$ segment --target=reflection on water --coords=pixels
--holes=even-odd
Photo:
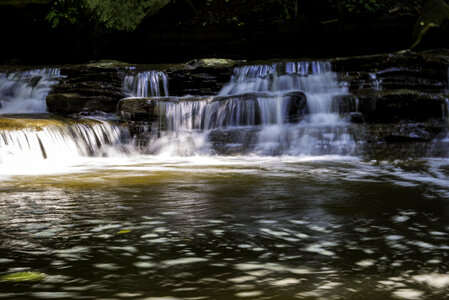
[[[142,157],[119,162],[104,158],[89,159],[66,172],[54,175],[51,169],[41,175],[10,174],[0,181],[0,288],[0,298],[9,299],[328,299],[446,299],[449,289],[449,205],[449,161],[438,159],[392,163],[364,162],[357,159],[326,157],[310,159],[294,157],[236,157],[182,158]],[[3,275],[29,271],[43,273],[47,277],[38,281],[13,282],[4,279]]]

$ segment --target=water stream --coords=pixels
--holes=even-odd
[[[185,97],[158,98],[159,117],[155,131],[148,130],[146,147],[137,144],[127,128],[107,119],[65,119],[46,114],[42,106],[26,106],[30,99],[43,102],[57,71],[35,71],[0,77],[1,112],[0,121],[0,299],[287,299],[446,299],[449,292],[449,161],[444,158],[384,161],[362,159],[357,154],[358,141],[353,138],[354,126],[339,116],[335,96],[347,93],[327,62],[296,62],[237,67],[229,83],[218,94],[192,101]],[[125,80],[130,96],[168,96],[167,78],[158,73],[148,72]],[[304,93],[308,103],[292,118],[290,112],[295,101],[288,93]],[[28,96],[19,96],[19,85],[32,88]],[[24,275],[36,280],[23,280]]]
[[[59,69],[51,68],[46,68],[40,69],[7,73],[0,73],[0,114],[34,113],[46,113],[46,104],[45,100],[47,95],[50,90],[52,85],[56,83],[56,79],[60,77],[60,73]]]

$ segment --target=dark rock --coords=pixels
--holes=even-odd
[[[418,48],[425,49],[443,47],[448,45],[447,39],[449,36],[449,5],[443,0],[427,0],[422,7],[421,13],[417,20],[413,33],[415,41],[411,48]]]
[[[367,123],[363,125],[363,129],[359,130],[358,139],[363,140],[362,154],[370,159],[377,159],[381,160],[388,159],[408,159],[418,157],[422,157],[428,154],[433,148],[433,141],[447,131],[445,122],[431,121],[432,122],[402,123],[387,123],[383,124],[375,123]]]
[[[424,121],[432,119],[443,119],[446,106],[446,99],[443,95],[423,93],[412,90],[404,90],[382,91],[368,90],[366,91],[360,91],[356,95],[359,101],[359,111],[365,116],[367,121],[372,122],[391,122],[403,120],[416,121]]]
[[[108,97],[98,96],[87,96],[74,93],[64,93],[62,94],[52,94],[48,95],[46,101],[49,112],[61,114],[65,115],[70,114],[82,112],[94,112],[99,110],[105,112],[115,112],[117,102],[112,100]]]
[[[439,51],[428,51],[416,53],[408,51],[404,51],[393,53],[375,55],[335,58],[331,60],[333,70],[340,73],[340,81],[346,82],[351,91],[359,88],[372,88],[372,85],[380,82],[383,88],[383,81],[388,81],[389,78],[404,77],[403,82],[411,77],[413,83],[420,79],[441,82],[447,84],[449,53],[448,49]]]
[[[192,69],[189,68],[185,69],[179,69],[166,71],[169,78],[169,94],[174,96],[195,95],[216,95],[222,88],[225,84],[229,82],[231,75],[230,68],[211,68],[207,69],[203,68],[196,68]]]
[[[355,112],[358,110],[358,99],[355,95],[351,94],[347,94],[345,95],[339,95],[334,97],[334,101],[336,101],[338,106],[338,110],[340,114]]]
[[[348,121],[352,123],[359,124],[363,123],[366,121],[361,113],[353,112],[348,115]]]
[[[47,98],[47,104],[49,111],[64,114],[68,114],[84,112],[89,112],[93,113],[97,111],[108,112],[115,112],[118,101],[124,97],[122,89],[124,74],[120,73],[120,69],[113,68],[109,68],[107,64],[98,63],[89,65],[79,65],[61,68],[61,73],[62,77],[59,83],[53,86],[52,90]]]
[[[302,92],[296,91],[298,92],[293,92],[283,95],[283,97],[287,98],[288,103],[287,106],[286,116],[286,121],[289,122],[293,123],[298,122],[302,119],[304,115],[308,113],[307,100],[306,95]]]

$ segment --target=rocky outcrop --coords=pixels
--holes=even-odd
[[[123,80],[124,76],[120,68],[104,63],[98,63],[89,65],[68,67],[60,69],[62,77],[59,84],[54,85],[51,92],[47,97],[47,106],[49,111],[60,114],[70,114],[75,113],[100,111],[109,113],[115,112],[118,101],[124,97],[122,90]]]
[[[424,49],[440,47],[444,47],[448,45],[447,40],[449,36],[449,6],[445,0],[427,0],[424,4],[415,26],[413,33],[413,37],[415,41],[411,48],[415,49],[419,48]]]
[[[89,114],[101,111],[102,112],[107,112],[111,113],[116,111],[116,105],[117,101],[107,96],[92,96],[84,95],[76,93],[59,93],[55,94],[48,95],[46,101],[49,112],[55,113],[63,115],[82,113],[87,113]]]
[[[348,89],[349,94],[337,98],[341,114],[355,112],[360,114],[356,121],[379,122],[383,123],[403,121],[416,122],[435,120],[442,120],[446,117],[447,103],[449,52],[445,50],[416,53],[407,51],[380,55],[337,58],[332,60],[333,67],[339,74],[339,79]]]
[[[374,90],[361,90],[352,94],[337,97],[340,113],[349,113],[356,112],[360,113],[365,121],[370,122],[379,122],[384,123],[402,121],[426,121],[435,119],[440,120],[445,117],[446,101],[446,95],[425,93],[414,90],[405,90],[378,91]]]

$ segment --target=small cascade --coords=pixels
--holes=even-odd
[[[122,154],[127,151],[126,146],[122,144],[122,140],[130,138],[130,134],[125,128],[108,123],[104,121],[88,120],[75,124],[52,120],[3,119],[9,125],[3,129],[0,126],[0,165],[5,163],[24,162],[32,162],[44,159],[64,162],[67,160],[72,160],[77,157],[94,156],[108,156]]]
[[[130,97],[150,97],[168,96],[168,76],[164,72],[158,71],[145,71],[147,72],[142,72],[135,75],[129,75],[125,76],[123,84],[123,88],[124,94]]]
[[[369,74],[372,84],[373,89],[377,90],[381,90],[381,88],[382,80],[378,78],[377,73],[369,73]]]
[[[56,83],[58,78],[61,77],[59,69],[53,68],[45,68],[19,72],[0,73],[0,114],[34,113],[46,113],[46,98],[52,86]]]
[[[274,101],[272,96],[264,94],[250,94],[225,97],[205,97],[201,99],[181,98],[177,101],[154,100],[155,109],[158,115],[158,128],[162,130],[172,131],[187,130],[210,130],[220,128],[229,128],[247,126],[267,125],[298,121],[301,110],[302,94],[296,95],[295,93],[278,96],[278,100]]]
[[[279,93],[291,91],[302,91],[312,93],[321,92],[324,90],[331,92],[339,89],[337,82],[336,73],[332,72],[330,62],[312,61],[310,62],[290,62],[267,65],[256,65],[244,66],[236,68],[229,84],[223,87],[219,94],[221,96],[235,95],[256,92],[264,92]]]

